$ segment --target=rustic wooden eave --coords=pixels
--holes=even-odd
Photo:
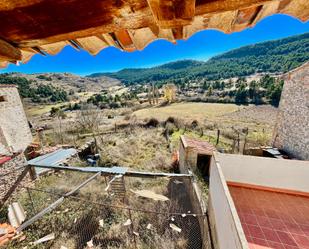
[[[303,21],[309,20],[309,0],[303,0],[86,0],[2,0],[0,4],[0,67],[5,67],[9,63],[26,62],[35,54],[58,54],[67,44],[77,49],[84,49],[94,55],[110,45],[126,51],[141,50],[151,42],[157,39],[164,39],[174,42],[181,39],[187,39],[196,32],[206,29],[216,29],[226,33],[235,32],[254,25],[260,20],[267,16],[277,13],[281,13],[291,15]]]

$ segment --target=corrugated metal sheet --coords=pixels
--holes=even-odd
[[[39,165],[46,165],[55,166],[59,165],[67,159],[76,154],[77,152],[77,150],[73,148],[69,148],[71,149],[60,149],[48,154],[40,156],[29,161],[28,162],[29,165],[34,165],[32,166]],[[36,166],[36,172],[37,174],[41,174],[50,169],[37,168]]]
[[[8,215],[9,221],[12,226],[16,228],[19,227],[26,218],[26,216],[24,210],[21,205],[17,202],[13,202],[13,203],[9,205],[8,210]]]
[[[194,149],[197,153],[209,155],[212,155],[213,152],[216,151],[216,148],[211,144],[205,141],[187,137],[182,135],[181,138],[182,141],[185,147],[189,147]]]

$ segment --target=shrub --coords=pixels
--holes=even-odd
[[[183,120],[169,116],[171,117],[168,117],[164,123],[164,127],[166,127],[168,123],[172,124],[178,129],[182,128],[184,126],[183,121]]]
[[[197,120],[193,120],[191,124],[191,128],[194,129],[198,127],[198,125],[199,125]]]
[[[174,133],[177,129],[175,125],[171,123],[167,123],[165,128],[164,133],[166,135],[170,135]]]
[[[170,116],[170,117],[167,118],[166,123],[168,122],[171,123],[175,123],[175,118]]]
[[[155,118],[150,118],[145,125],[145,127],[149,128],[150,127],[157,127],[159,125],[159,121]]]

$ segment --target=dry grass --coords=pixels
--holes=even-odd
[[[33,105],[26,105],[25,107],[25,111],[27,115],[27,116],[31,118],[33,116],[39,116],[47,113],[50,112],[51,108],[54,107],[56,108],[61,106],[64,105],[71,103],[69,102],[62,102],[64,103],[51,104]]]
[[[250,144],[259,145],[270,145],[274,125],[276,119],[277,109],[270,106],[240,106],[233,104],[198,103],[197,103],[178,103],[163,107],[155,107],[139,110],[133,113],[140,119],[156,118],[160,121],[164,121],[170,117],[171,117],[181,120],[184,125],[185,122],[188,129],[193,120],[197,120],[198,127],[192,131],[186,132],[186,135],[199,138],[202,130],[204,134],[200,138],[214,144],[216,141],[216,133],[219,128],[221,132],[220,144],[219,142],[218,148],[222,148],[229,151],[232,147],[233,141],[238,136],[235,130],[242,131],[248,129],[248,140],[250,140]],[[175,148],[178,148],[178,142],[181,131],[176,130],[173,135],[173,143]],[[244,140],[244,136],[241,132],[240,140]]]
[[[143,119],[147,118],[154,117],[162,121],[166,120],[168,117],[172,116],[176,118],[180,118],[188,121],[196,120],[202,122],[206,119],[213,119],[217,117],[221,116],[225,114],[234,112],[243,108],[243,106],[238,106],[234,104],[226,104],[204,103],[176,103],[171,105],[163,107],[153,107],[139,110],[134,113],[138,118]]]
[[[103,136],[100,143],[101,150],[102,165],[117,165],[141,170],[154,171],[171,171],[171,155],[168,150],[168,144],[162,135],[163,130],[159,128],[151,128],[147,129],[137,128],[127,134],[121,133]]]

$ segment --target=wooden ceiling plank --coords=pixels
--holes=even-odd
[[[304,22],[308,20],[309,18],[309,1],[307,0],[285,0],[280,4],[278,12],[281,13],[293,16],[298,18],[302,21]]]
[[[0,60],[0,68],[6,68],[9,64],[9,62],[5,60]]]
[[[226,11],[226,12],[214,14],[215,15],[209,15],[209,17],[207,20],[207,28],[210,29],[214,29],[219,30],[225,33],[231,33],[233,29],[234,23],[237,16],[238,11]]]
[[[90,54],[94,55],[98,54],[101,50],[107,47],[108,45],[102,36],[101,37],[95,36],[90,36],[92,37],[81,38],[77,39],[77,40],[83,49],[87,50]]]
[[[217,0],[213,1],[205,0],[196,0],[196,10],[195,8],[196,15],[199,15],[207,13],[208,14],[212,14],[224,12],[228,11],[232,11],[246,8],[265,4],[266,3],[274,1],[275,0]]]
[[[183,27],[183,39],[187,39],[197,32],[201,30],[203,30],[207,28],[207,22],[205,20],[209,19],[208,18],[201,16],[196,16],[193,21],[192,24],[188,25]]]
[[[117,42],[118,41],[115,41],[113,33],[105,33],[107,34],[102,34],[103,37],[109,46],[113,46],[117,48],[122,49]]]
[[[281,1],[279,0],[278,0],[266,4],[262,6],[261,10],[260,11],[257,15],[255,19],[256,20],[253,20],[250,26],[254,26],[257,22],[266,17],[278,12],[278,8]]]
[[[173,43],[177,43],[176,42],[172,29],[164,29],[160,28],[159,32],[158,37],[159,38],[165,39]]]
[[[172,31],[175,39],[178,40],[184,39],[183,38],[183,27],[175,27],[177,28],[173,28]]]
[[[8,61],[12,62],[21,60],[22,59],[22,55],[20,50],[9,43],[1,39],[0,40],[0,60],[3,61]]]
[[[40,46],[42,50],[48,54],[52,55],[56,55],[57,54],[67,45],[68,45],[68,42],[66,41],[60,41],[62,42],[53,43],[45,45],[42,45]],[[27,50],[27,48],[25,48],[22,50]]]
[[[239,10],[236,18],[235,23],[238,24],[242,25],[243,24],[247,25],[252,23],[257,15],[261,9],[261,6],[256,6],[248,8]]]
[[[36,54],[35,52],[31,52],[26,50],[21,50],[22,55],[22,59],[21,62],[23,63],[27,63],[32,57],[32,56]]]
[[[127,30],[123,29],[124,30],[117,31],[116,30],[115,35],[118,41],[121,45],[122,48],[127,51],[131,52],[135,50],[136,49],[132,40],[130,36],[130,35]]]
[[[128,31],[136,49],[141,50],[145,48],[148,44],[152,42],[158,38],[152,31],[150,28],[143,28],[139,29],[133,30],[128,30]]]

